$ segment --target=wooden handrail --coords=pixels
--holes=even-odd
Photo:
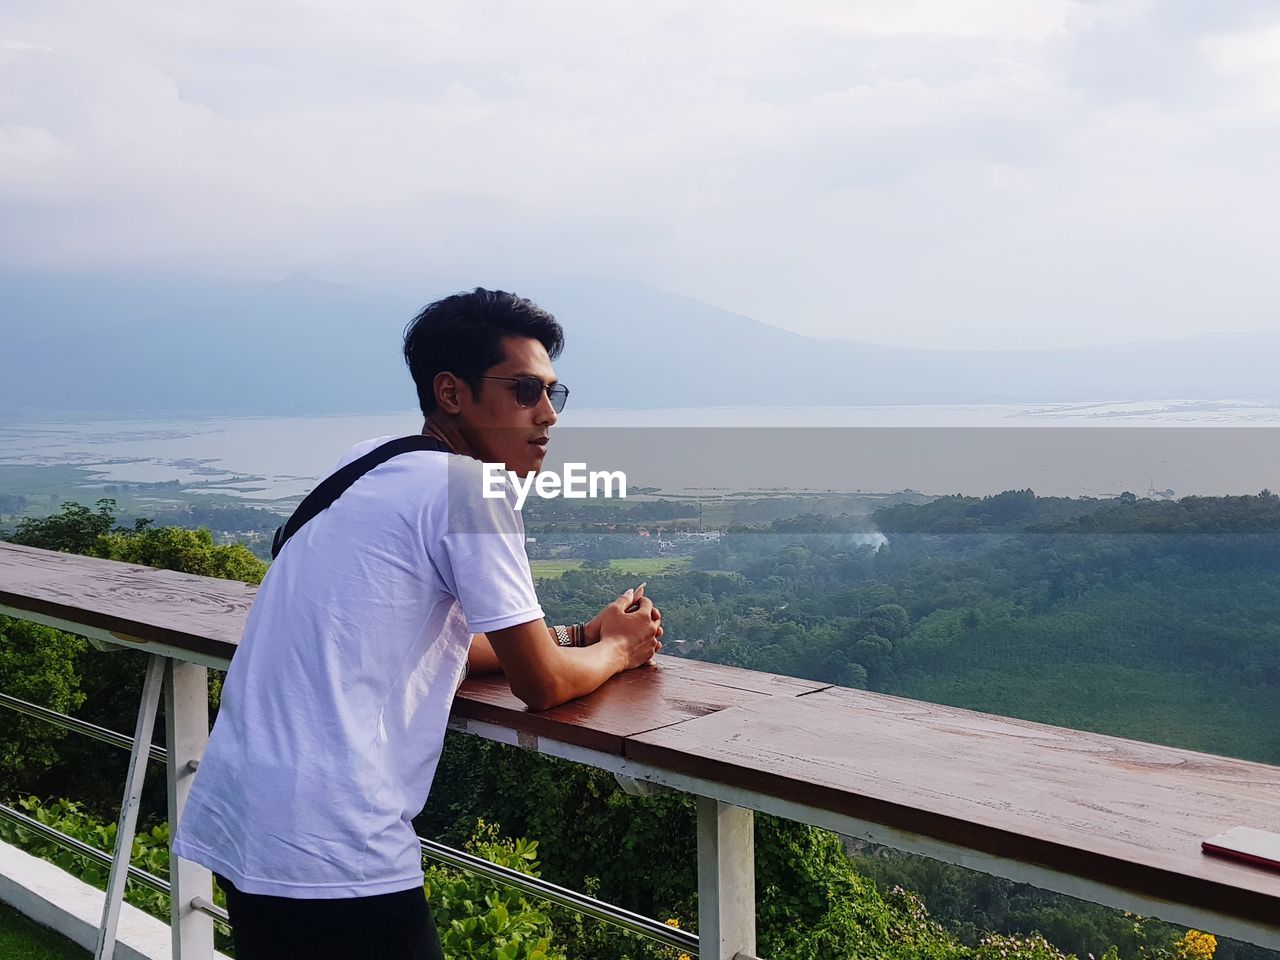
[[[655,665],[616,676],[592,695],[548,711],[533,714],[511,694],[502,676],[472,677],[460,688],[453,709],[455,727],[755,809],[799,819],[1241,939],[1280,948],[1280,873],[1204,855],[1199,841],[1239,824],[1280,832],[1280,767],[1023,721],[768,674],[662,656]],[[241,584],[0,543],[0,611],[173,657],[226,667],[256,590]]]

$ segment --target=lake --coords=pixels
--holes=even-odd
[[[1280,402],[1171,400],[1063,404],[806,407],[732,407],[648,410],[566,409],[553,431],[548,469],[566,461],[586,462],[590,469],[625,470],[630,485],[658,486],[671,493],[733,489],[959,492],[976,495],[1029,486],[1041,494],[1106,496],[1129,490],[1142,495],[1255,493],[1264,487],[1280,488],[1280,434]],[[46,419],[0,425],[0,464],[70,464],[90,468],[102,483],[176,481],[257,501],[300,496],[310,489],[352,443],[377,435],[416,433],[422,416],[411,410],[378,415],[319,417],[226,417],[98,421]]]

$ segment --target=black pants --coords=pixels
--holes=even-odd
[[[444,960],[442,947],[421,886],[400,892],[361,898],[331,899],[296,899],[239,892],[229,881],[218,875],[217,884],[225,891],[237,960],[365,960]]]

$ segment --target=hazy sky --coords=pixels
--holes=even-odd
[[[215,3],[6,0],[0,15],[0,266],[195,271],[272,279],[297,270],[369,289],[417,295],[424,274],[498,286],[541,274],[624,277],[679,291],[796,331],[906,345],[1053,346],[1280,326],[1280,18],[1280,4],[1223,0],[947,0],[459,2],[221,0]]]

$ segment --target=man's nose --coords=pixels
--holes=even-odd
[[[548,391],[544,389],[541,393],[540,399],[536,409],[536,422],[540,425],[552,426],[557,422],[558,416],[552,405]]]

